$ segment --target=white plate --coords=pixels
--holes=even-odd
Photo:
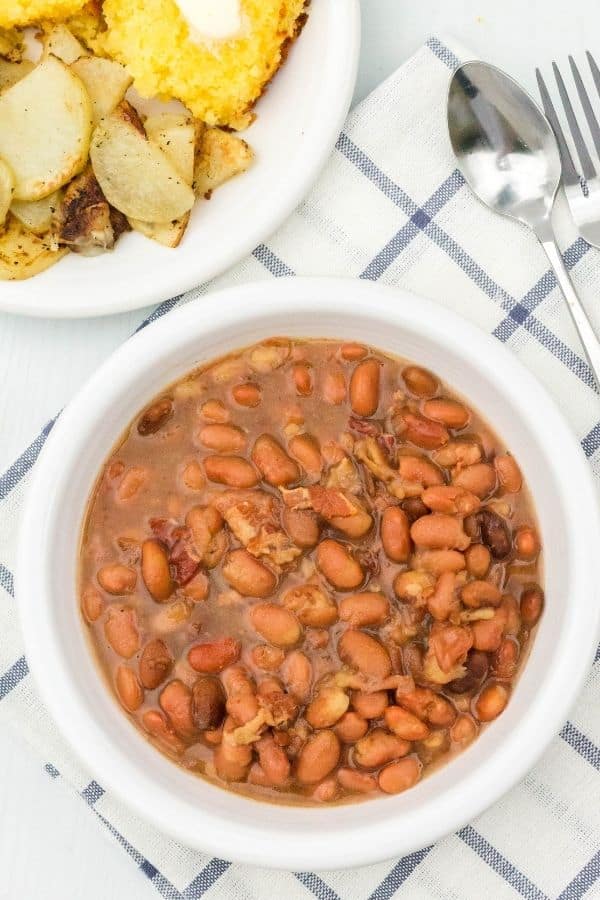
[[[313,0],[306,25],[283,67],[257,107],[258,119],[243,135],[256,152],[256,162],[251,171],[219,189],[210,201],[197,203],[182,246],[172,251],[137,234],[124,235],[114,252],[89,259],[72,254],[47,271],[25,282],[0,282],[0,310],[32,316],[53,317],[85,317],[116,313],[146,306],[181,293],[220,274],[269,237],[302,200],[318,176],[333,149],[351,103],[356,77],[360,44],[360,0]]]

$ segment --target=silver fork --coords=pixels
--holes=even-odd
[[[579,159],[580,167],[579,172],[575,164],[549,92],[540,70],[536,69],[537,81],[545,113],[554,131],[559,147],[562,164],[563,182],[572,217],[581,236],[591,245],[600,248],[600,179],[580,127],[563,78],[557,64],[553,61],[552,68],[567,121]],[[600,159],[600,126],[579,70],[572,56],[568,58],[574,82],[596,152]],[[586,50],[586,55],[596,89],[600,98],[600,71],[591,53]]]

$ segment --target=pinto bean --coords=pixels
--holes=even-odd
[[[493,558],[497,560],[502,560],[510,555],[512,548],[512,543],[508,526],[505,520],[499,515],[489,508],[486,508],[479,511],[475,516],[480,529],[482,542],[488,547]]]
[[[148,642],[145,646],[142,652],[139,663],[139,673],[141,682],[144,688],[152,691],[160,685],[171,671],[173,664],[173,658],[165,643],[160,639],[156,638]]]
[[[377,789],[377,782],[374,776],[347,767],[343,767],[338,770],[337,775],[338,782],[344,790],[353,793],[368,793]]]
[[[271,570],[244,549],[237,549],[229,553],[222,567],[222,573],[227,583],[243,596],[265,598],[269,596],[275,591],[277,584],[277,578]]]
[[[237,456],[207,456],[204,461],[204,465],[207,478],[211,481],[239,489],[255,487],[258,483],[259,479],[253,466],[244,458]]]
[[[505,637],[498,648],[493,655],[491,669],[498,678],[509,680],[514,676],[518,662],[520,650],[518,642],[513,637]]]
[[[474,702],[474,710],[477,717],[481,722],[490,722],[503,712],[509,700],[509,690],[506,685],[493,682],[488,682],[483,688],[476,700]]]
[[[410,533],[413,540],[417,546],[432,550],[451,549],[464,550],[468,547],[470,540],[463,530],[461,521],[455,517],[436,513],[419,518],[411,527]]]
[[[470,652],[465,663],[467,671],[463,677],[454,680],[448,684],[448,688],[454,693],[464,693],[471,692],[480,686],[487,675],[489,666],[487,654],[484,652],[475,650]]]
[[[478,609],[484,606],[499,606],[502,598],[501,592],[495,585],[488,581],[482,580],[476,580],[468,583],[461,589],[461,598],[466,607],[473,609]]]
[[[228,422],[230,418],[230,413],[222,401],[215,399],[210,399],[203,403],[201,410],[202,417],[213,422],[222,424]]]
[[[427,572],[408,570],[399,573],[395,578],[393,584],[394,591],[397,597],[402,600],[418,602],[428,597],[433,593],[435,581],[433,577]]]
[[[328,628],[338,620],[338,610],[335,602],[322,588],[315,584],[296,585],[287,591],[282,602],[287,609],[294,613],[302,625],[315,628]]]
[[[471,624],[471,630],[473,637],[473,645],[474,649],[486,652],[492,652],[498,649],[502,639],[506,622],[506,615],[502,607],[495,610],[493,617],[489,619],[476,621]]]
[[[196,728],[202,731],[215,729],[220,727],[225,717],[226,709],[226,698],[221,682],[216,678],[209,676],[197,678],[192,688],[192,705],[191,709],[193,722]]]
[[[298,643],[302,634],[302,629],[295,615],[287,609],[273,603],[262,603],[251,607],[249,615],[253,628],[268,642],[279,647],[290,647]]]
[[[375,729],[355,743],[353,759],[355,763],[363,768],[374,769],[394,760],[405,756],[410,752],[411,744],[405,740],[380,728]]]
[[[350,629],[343,633],[338,642],[338,653],[343,662],[361,672],[365,675],[383,679],[391,674],[392,666],[388,651],[378,639],[364,632]]]
[[[328,728],[336,724],[347,711],[350,701],[346,692],[337,686],[326,686],[321,688],[306,709],[305,716],[310,725],[315,729]]]
[[[306,363],[296,363],[292,369],[292,376],[296,392],[301,396],[310,396],[312,392],[313,388],[311,371],[311,367]]]
[[[145,436],[156,433],[163,426],[173,413],[173,402],[171,398],[167,397],[163,397],[155,402],[146,409],[138,421],[137,430],[140,435]]]
[[[126,471],[117,489],[117,495],[120,501],[127,501],[132,499],[139,491],[148,478],[148,473],[147,469],[139,466],[133,466]]]
[[[472,544],[465,552],[465,560],[468,573],[476,578],[484,578],[488,573],[491,563],[491,555],[489,550],[484,544]]]
[[[182,754],[186,748],[186,744],[177,735],[163,713],[156,709],[152,709],[145,712],[142,717],[142,723],[147,732],[159,742],[166,750],[174,752],[178,755]]]
[[[343,344],[340,349],[340,354],[341,358],[347,361],[358,361],[364,359],[368,352],[364,346],[358,343],[351,343],[353,342]]]
[[[357,628],[384,624],[390,613],[390,606],[387,597],[379,592],[364,592],[344,597],[341,602],[339,609],[341,619],[349,623],[352,627]]]
[[[459,514],[464,516],[469,515],[479,509],[480,501],[477,496],[462,488],[452,485],[441,485],[428,488],[422,493],[421,498],[428,508],[435,512],[452,515]]]
[[[141,564],[142,577],[148,591],[154,600],[158,602],[163,602],[169,599],[175,587],[171,577],[169,561],[165,547],[159,540],[150,539],[143,542]]]
[[[285,508],[282,515],[282,522],[285,529],[290,538],[295,544],[303,549],[309,549],[313,547],[318,543],[320,534],[320,529],[318,520],[315,514],[309,510],[297,510]]]
[[[354,743],[365,735],[368,730],[368,721],[364,718],[354,711],[346,711],[337,722],[334,729],[341,742],[349,744]]]
[[[380,529],[381,539],[384,551],[389,559],[393,562],[401,563],[408,560],[412,548],[409,519],[404,510],[397,506],[389,506],[383,512]]]
[[[352,590],[358,587],[364,580],[364,574],[360,565],[350,553],[346,546],[332,539],[326,539],[317,546],[316,559],[317,566],[327,580],[338,590],[343,591]]]
[[[522,476],[519,468],[513,456],[509,454],[496,456],[494,460],[494,464],[498,480],[505,493],[517,493],[521,490],[522,484]]]
[[[405,709],[399,706],[388,706],[385,711],[384,717],[387,728],[394,734],[403,739],[409,741],[413,741],[422,740],[428,737],[430,733],[429,727],[419,718]]]
[[[444,728],[452,725],[456,717],[456,710],[450,700],[428,688],[415,687],[412,691],[397,692],[396,697],[397,703],[407,710],[435,727],[440,727]]]
[[[544,593],[538,585],[532,584],[524,587],[520,600],[520,612],[523,625],[527,628],[531,628],[536,625],[541,615],[544,604]]]
[[[291,767],[290,762],[285,752],[275,741],[272,734],[266,734],[255,744],[261,767],[270,784],[276,786],[283,786],[289,779]]]
[[[396,794],[411,788],[419,781],[422,770],[422,764],[416,755],[385,766],[378,775],[378,785],[381,790],[389,794]]]
[[[300,481],[301,473],[297,464],[273,437],[267,434],[263,434],[256,440],[251,455],[254,463],[265,481],[275,487],[285,486]]]
[[[302,703],[306,702],[309,696],[312,682],[313,674],[312,665],[309,659],[302,651],[294,650],[286,656],[281,672],[288,691],[290,694]]]
[[[356,713],[363,718],[368,720],[373,719],[378,719],[382,717],[386,708],[389,704],[389,698],[387,692],[382,690],[373,692],[359,691],[353,691],[351,695],[351,704]]]
[[[246,445],[246,433],[239,427],[229,424],[211,424],[203,426],[198,435],[199,442],[204,446],[219,453],[236,453],[242,451]]]
[[[437,485],[441,485],[445,482],[441,471],[433,462],[424,456],[406,455],[402,454],[398,460],[398,468],[401,478],[408,482],[417,482],[425,487],[429,487]]]
[[[379,404],[380,377],[381,367],[380,362],[372,357],[361,362],[355,367],[350,380],[349,394],[351,407],[355,414],[362,417],[369,417],[375,414]]]
[[[192,693],[189,687],[178,679],[174,679],[165,686],[159,695],[159,704],[177,734],[184,738],[191,738],[197,733],[192,716]]]
[[[406,409],[400,415],[400,432],[402,437],[416,446],[425,449],[434,450],[444,446],[450,439],[449,434],[445,426],[422,415]]]
[[[412,395],[424,399],[431,398],[436,394],[439,387],[438,379],[429,371],[419,366],[408,366],[402,370],[402,377],[407,388]]]
[[[497,483],[496,472],[493,466],[488,463],[476,463],[463,469],[453,477],[453,484],[475,495],[483,500],[495,491]]]
[[[120,665],[117,669],[115,679],[115,686],[120,702],[127,711],[132,712],[136,711],[142,705],[144,698],[144,692],[134,671],[126,665]]]
[[[285,656],[281,649],[270,646],[265,644],[255,646],[251,654],[254,665],[258,668],[264,671],[278,671],[283,663]]]
[[[451,430],[461,430],[467,426],[471,417],[470,411],[462,404],[457,401],[446,398],[427,399],[423,405],[423,413],[428,418],[441,423]]]
[[[347,389],[345,376],[343,371],[339,368],[333,368],[326,371],[323,378],[322,392],[324,401],[331,405],[338,406],[345,402]]]
[[[457,718],[454,724],[450,730],[450,737],[452,742],[465,745],[471,742],[477,735],[478,728],[475,722],[471,716],[467,714],[460,714]]]
[[[112,595],[124,595],[131,594],[135,589],[137,580],[136,571],[127,566],[118,564],[112,564],[101,567],[97,574],[97,580],[103,590]]]
[[[195,460],[192,460],[185,465],[182,475],[182,479],[185,486],[190,490],[198,491],[203,489],[205,486],[205,479],[204,474],[199,462]]]
[[[260,405],[262,396],[260,386],[253,382],[244,382],[235,386],[232,390],[232,394],[233,398],[238,405],[250,408],[255,408]]]
[[[291,454],[298,461],[305,471],[311,475],[319,475],[323,467],[323,461],[317,440],[311,435],[305,433],[296,435],[290,439],[288,446]]]
[[[104,625],[104,629],[107,641],[116,654],[124,658],[129,659],[137,653],[139,649],[140,641],[135,610],[114,603],[108,608]]]
[[[302,784],[315,784],[323,780],[335,769],[339,762],[341,747],[339,740],[332,730],[322,730],[311,736],[305,744],[299,754],[296,767],[296,778]]]
[[[214,674],[220,672],[237,661],[241,653],[241,644],[238,640],[231,638],[221,638],[216,640],[198,644],[191,647],[188,653],[188,661],[192,668],[196,671],[208,674]]]
[[[250,721],[258,714],[259,706],[255,686],[243,666],[235,666],[230,668],[224,673],[223,678],[227,694],[226,708],[229,715],[236,724],[243,725]]]
[[[530,526],[525,525],[518,528],[514,536],[514,543],[516,556],[519,560],[530,561],[534,560],[539,555],[540,549],[540,541],[536,530]]]
[[[434,575],[439,575],[445,572],[453,572],[457,573],[462,571],[466,566],[464,554],[456,550],[429,550],[418,553],[413,559],[413,565],[417,568]]]
[[[90,585],[84,589],[81,599],[81,606],[83,614],[88,623],[92,623],[98,620],[102,613],[104,608],[104,601],[100,593],[97,589]]]

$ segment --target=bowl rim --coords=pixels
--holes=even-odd
[[[54,285],[54,272],[66,271],[61,262],[29,280],[0,282],[0,311],[35,318],[81,319],[123,313],[150,306],[183,294],[215,278],[250,255],[257,246],[269,239],[302,202],[318,179],[330,158],[349,113],[357,80],[361,43],[361,13],[359,0],[323,0],[309,16],[308,28],[316,17],[326,25],[328,37],[326,58],[320,60],[320,79],[314,95],[310,118],[311,128],[305,127],[294,160],[294,176],[290,177],[289,168],[284,167],[271,174],[271,190],[260,193],[260,202],[254,202],[251,215],[243,215],[244,229],[237,229],[238,215],[230,215],[234,239],[212,243],[207,253],[202,247],[202,228],[196,235],[193,221],[185,242],[177,250],[167,249],[136,234],[138,248],[144,246],[143,256],[139,249],[116,248],[115,253],[130,253],[131,258],[140,256],[134,268],[108,272],[109,284],[92,265],[92,272],[87,272],[82,260],[72,259],[68,262],[78,264],[77,272],[68,265],[69,274]],[[297,68],[296,54],[292,53],[274,83],[274,91],[289,70]],[[268,115],[268,92],[261,97],[258,109],[259,121]],[[153,257],[160,259],[160,265],[152,267],[152,277],[145,276],[144,262]],[[239,133],[253,143],[252,128]],[[234,181],[223,190],[233,189]]]
[[[424,847],[469,822],[516,784],[536,762],[564,723],[586,677],[595,650],[600,623],[597,580],[594,576],[593,546],[600,529],[600,513],[591,472],[578,443],[552,398],[516,357],[500,343],[453,312],[403,289],[357,280],[333,278],[285,278],[236,286],[190,303],[144,329],[118,348],[84,385],[55,423],[33,471],[21,523],[17,558],[16,591],[30,669],[45,704],[66,739],[99,782],[143,818],[188,846],[239,862],[291,870],[347,868],[377,862]],[[496,367],[537,410],[542,433],[553,436],[563,462],[568,458],[570,493],[564,492],[569,513],[570,539],[579,550],[570,593],[572,609],[561,636],[562,654],[554,663],[527,713],[502,743],[503,765],[499,768],[495,753],[441,794],[434,813],[430,801],[407,822],[394,815],[388,798],[376,801],[382,815],[357,829],[342,825],[334,812],[345,807],[310,809],[321,825],[331,824],[325,841],[318,827],[286,829],[285,840],[272,844],[282,833],[275,828],[226,819],[211,809],[188,809],[135,765],[97,725],[92,714],[75,691],[66,659],[59,652],[58,636],[50,614],[55,597],[47,575],[52,548],[52,526],[56,516],[48,499],[64,477],[65,448],[82,453],[89,435],[94,398],[102,394],[123,395],[138,371],[148,371],[148,356],[160,367],[160,355],[187,343],[193,330],[205,345],[213,330],[238,327],[271,314],[295,317],[321,311],[325,302],[328,314],[343,316],[348,309],[369,319],[423,333],[444,347],[448,335],[459,331],[464,340],[461,357],[473,365]],[[32,540],[36,548],[38,564],[30,565]],[[106,745],[113,755],[107,764]],[[178,812],[165,817],[165,808]],[[199,362],[211,355],[200,352]]]

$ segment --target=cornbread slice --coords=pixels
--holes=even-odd
[[[305,0],[242,0],[244,27],[243,34],[237,38],[209,45],[194,42],[191,38],[187,22],[180,12],[175,0],[104,0],[102,11],[107,27],[101,42],[102,50],[128,67],[138,93],[148,97],[176,98],[182,101],[196,117],[210,125],[222,125],[237,129],[245,127],[252,121],[252,108],[283,61],[289,42],[296,37],[304,21]]]
[[[86,0],[0,0],[0,27],[10,28],[16,26],[23,27],[44,20],[56,21],[79,12],[84,7]]]

